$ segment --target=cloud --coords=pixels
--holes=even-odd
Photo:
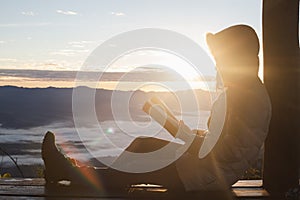
[[[68,43],[68,44],[73,45],[78,45],[91,44],[95,42],[93,41],[88,41],[82,40],[84,41],[73,41]]]
[[[180,81],[180,77],[176,74],[166,71],[146,70],[141,71],[123,72],[103,72],[102,74],[101,81],[127,81],[131,82],[160,81]],[[39,79],[46,81],[74,81],[76,77],[77,71],[63,71],[41,70],[30,70],[4,69],[0,69],[0,79],[7,77],[12,78],[16,81],[16,78]],[[98,72],[94,71],[81,71],[81,77],[83,81],[95,81],[95,75],[99,76],[101,72],[98,69]],[[55,68],[60,64],[54,63],[49,63],[43,63],[43,67],[51,68]]]
[[[86,46],[79,44],[72,44],[71,47],[78,48],[84,48]]]
[[[109,14],[116,16],[125,16],[125,13],[121,12],[112,12]]]
[[[67,11],[61,10],[56,10],[57,13],[65,15],[78,15],[78,13],[74,11],[66,10]]]
[[[60,81],[64,80],[65,81],[69,80],[73,81],[76,75],[76,72],[72,71],[61,71],[41,70],[24,70],[4,69],[0,69],[0,77],[20,78],[35,79],[42,79],[47,80]],[[49,67],[53,66],[55,67],[59,65],[56,63],[44,63],[45,66],[49,66]]]
[[[15,28],[22,27],[37,27],[50,25],[50,23],[46,22],[40,22],[38,23],[16,23],[4,24],[0,24],[0,28],[12,28],[17,27]]]
[[[23,15],[28,16],[36,16],[37,14],[32,11],[24,11],[20,13]]]
[[[0,58],[0,62],[17,62],[17,60],[16,59],[6,58]]]
[[[79,54],[83,53],[87,53],[91,50],[85,49],[63,49],[53,52],[49,53],[52,55],[56,55],[69,56],[77,56]]]
[[[87,45],[90,45],[95,43],[95,41],[88,41],[82,40],[84,41],[73,41],[68,43],[68,45],[72,46],[70,47],[79,48],[83,48]]]
[[[7,43],[4,41],[0,41],[0,45],[1,44]]]

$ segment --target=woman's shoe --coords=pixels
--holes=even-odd
[[[70,160],[70,159],[65,156],[60,152],[55,143],[55,136],[52,132],[48,131],[45,136],[42,145],[42,158],[44,162],[45,166],[45,178],[47,183],[56,183],[62,180],[67,180],[71,181],[72,176],[70,176],[74,170],[76,166]]]

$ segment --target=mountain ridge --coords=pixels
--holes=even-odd
[[[16,129],[23,129],[46,125],[58,122],[69,122],[71,127],[73,124],[72,97],[74,88],[57,88],[53,87],[43,88],[27,88],[12,86],[0,86],[0,120],[1,128]],[[178,104],[177,97],[187,102],[191,100],[191,95],[194,95],[201,100],[198,105],[200,110],[210,110],[211,104],[215,95],[216,94],[199,89],[193,91],[189,90],[183,91],[178,91],[173,93],[165,92],[145,92],[140,90],[134,91],[109,90],[103,89],[96,89],[95,96],[95,108],[97,115],[99,121],[114,120],[114,116],[111,107],[113,93],[116,98],[116,104],[120,106],[125,106],[130,113],[132,120],[144,120],[145,113],[142,111],[141,107],[145,102],[145,101],[153,96],[159,96],[170,108],[176,112],[181,109]],[[94,89],[86,87],[76,88],[87,92]],[[126,116],[120,113],[118,120],[127,120]],[[194,107],[188,105],[187,103],[186,110],[193,111]],[[130,102],[125,102],[126,97],[130,97]]]

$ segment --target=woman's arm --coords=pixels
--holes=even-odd
[[[181,119],[178,124],[179,127],[177,135],[177,138],[179,138],[186,142],[186,145],[188,142],[190,146],[189,147],[187,151],[192,154],[198,156],[198,154],[204,140],[206,133],[206,131],[204,130],[191,130]]]

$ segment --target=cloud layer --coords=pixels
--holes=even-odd
[[[112,12],[109,14],[116,16],[125,16],[125,13],[121,12]]]
[[[149,69],[142,69],[138,71],[128,72],[111,72],[89,71],[81,71],[82,76],[84,81],[95,80],[95,75],[98,76],[102,75],[101,81],[127,81],[134,82],[157,81],[178,81],[183,80],[180,75],[170,71],[163,71],[156,68]],[[46,81],[74,81],[78,72],[79,71],[65,71],[31,70],[20,70],[0,69],[0,82],[2,77],[21,78],[38,79],[42,79]],[[50,65],[52,63],[47,63]]]
[[[56,10],[57,13],[65,15],[78,15],[78,13],[74,11],[66,10]]]
[[[31,11],[25,11],[21,12],[22,15],[29,16],[36,16],[37,14],[35,12]]]

